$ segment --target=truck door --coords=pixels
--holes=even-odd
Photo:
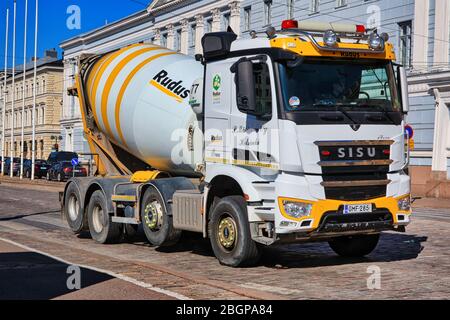
[[[277,174],[279,169],[279,157],[278,116],[276,98],[276,90],[274,84],[274,76],[273,65],[269,56],[250,56],[246,58],[252,62],[253,66],[253,76],[255,88],[255,103],[256,108],[252,113],[242,109],[238,106],[239,87],[236,83],[236,74],[232,74],[231,109],[230,126],[231,130],[230,132],[232,143],[227,145],[227,151],[235,165],[245,167],[262,177],[268,179]]]
[[[226,164],[225,141],[228,129],[230,128],[231,98],[230,90],[232,85],[232,79],[230,71],[230,61],[219,61],[207,65],[204,87],[205,89],[205,131],[204,135],[205,143],[205,159],[206,163],[222,164]]]

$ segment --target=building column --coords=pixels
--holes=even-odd
[[[154,44],[160,46],[161,44],[161,34],[160,29],[155,29],[154,32]]]
[[[182,25],[181,31],[180,48],[180,52],[187,55],[188,54],[189,42],[189,24],[188,20],[185,19],[181,21],[181,27]]]
[[[167,26],[168,33],[167,34],[167,48],[171,50],[174,50],[175,48],[175,29],[173,25],[172,24]]]
[[[204,22],[204,16],[202,15],[198,15],[195,17],[196,25],[196,34],[195,53],[197,54],[201,54],[203,53],[202,42],[201,43],[202,38],[204,35],[204,27],[205,29]]]
[[[235,1],[229,4],[230,12],[230,26],[237,35],[239,36],[241,27],[240,28],[241,12],[241,4],[239,1]]]
[[[212,13],[212,32],[217,32],[221,31],[221,14],[220,9],[216,8],[211,11]]]
[[[447,106],[441,97],[441,92],[436,87],[433,91],[436,101],[435,128],[433,146],[432,171],[435,172],[447,172],[447,160],[448,132],[448,125],[450,121],[449,111]]]
[[[434,0],[436,1],[435,5],[436,9],[435,21],[434,44],[434,54],[433,63],[439,66],[443,66],[448,64],[449,58],[449,43],[448,41],[449,37],[450,15],[450,4],[448,0]]]
[[[413,37],[413,43],[412,62],[414,69],[419,69],[425,67],[427,64],[428,49],[429,11],[429,0],[421,0],[419,1],[415,1],[414,26],[413,27],[414,32]]]

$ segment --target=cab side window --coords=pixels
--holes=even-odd
[[[254,63],[254,73],[256,96],[256,112],[261,115],[267,116],[271,116],[272,112],[272,96],[271,81],[269,69],[268,65],[265,63]]]

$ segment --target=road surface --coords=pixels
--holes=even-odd
[[[374,299],[450,299],[450,209],[416,209],[414,221],[405,234],[395,233],[385,233],[377,250],[365,259],[345,259],[336,256],[326,244],[320,243],[284,246],[265,249],[261,264],[256,268],[234,269],[221,266],[214,257],[208,242],[196,235],[184,234],[182,243],[172,249],[158,249],[150,247],[142,237],[131,243],[104,246],[94,243],[87,234],[76,236],[70,233],[59,213],[58,193],[50,188],[27,188],[2,184],[0,188],[0,299],[205,299]],[[81,266],[81,290],[67,289],[68,268],[72,265]],[[381,288],[373,290],[368,288],[368,280],[374,267],[381,271]]]

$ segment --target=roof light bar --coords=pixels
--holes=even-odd
[[[314,22],[304,21],[302,22],[298,22],[298,29],[317,32],[324,32],[328,30],[331,30],[337,33],[365,33],[366,29],[364,25],[347,24],[341,23]]]

